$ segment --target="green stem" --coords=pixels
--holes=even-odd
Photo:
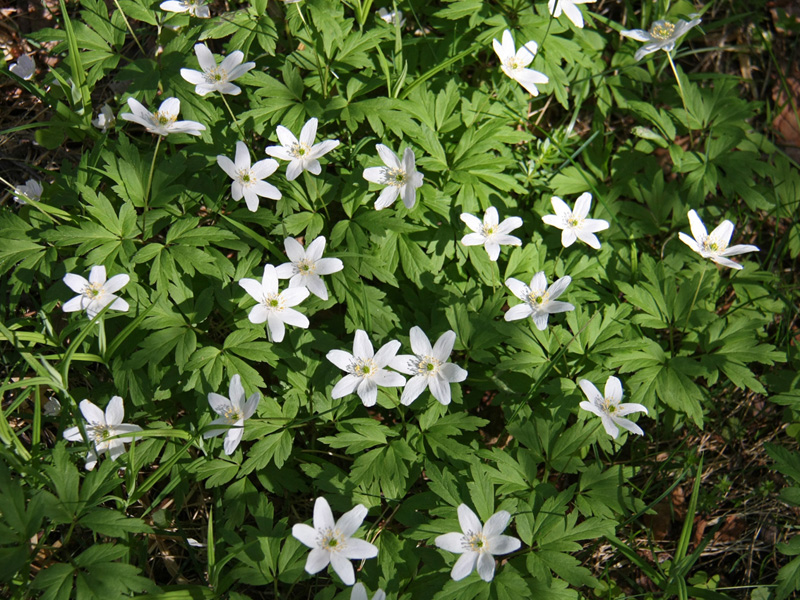
[[[148,211],[149,201],[156,160],[162,138],[159,134],[156,146],[151,163],[146,190],[145,189],[144,208],[142,218],[142,242],[145,242],[146,220],[146,216]]]
[[[314,47],[310,47],[314,56],[315,61],[320,79],[321,90],[324,98],[328,98],[327,71],[323,71],[318,54]],[[299,15],[304,26],[309,40],[315,40],[318,36],[312,35],[310,28],[301,10],[299,3],[295,3]]]
[[[143,56],[147,56],[147,54],[139,41],[128,20],[125,14],[118,1],[119,0],[114,0],[114,3],[121,15],[129,32],[130,32],[137,46],[141,52]]]
[[[701,276],[694,294],[687,316],[683,329],[686,330],[691,315],[698,295],[702,284],[705,273],[708,267],[708,262],[706,262],[704,267],[701,272]]]
[[[104,318],[101,317],[98,321],[98,335],[99,355],[105,359],[106,354],[107,342],[105,329],[104,324]]]
[[[687,122],[686,122],[692,148],[694,144],[691,124],[690,121],[690,111],[689,111],[686,103],[684,90],[673,60],[671,51],[666,53],[668,60],[677,82],[683,106],[686,114]]]
[[[245,136],[244,132],[239,123],[236,117],[228,103],[225,97],[225,95],[220,92],[221,97],[238,130],[242,138],[242,141],[245,141]]]

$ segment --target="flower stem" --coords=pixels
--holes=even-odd
[[[694,294],[684,325],[683,329],[686,330],[691,315],[698,295],[702,284],[705,273],[708,267],[708,262],[706,262],[702,271],[701,272],[701,276]]]
[[[105,359],[107,344],[106,334],[104,324],[104,319],[101,317],[98,321],[98,340],[99,352],[100,356]]]
[[[691,124],[689,119],[690,115],[686,102],[684,90],[673,60],[671,51],[666,53],[668,60],[677,82],[683,106],[686,114],[687,122],[686,122],[691,144],[693,148],[694,144]]]
[[[145,242],[146,220],[146,216],[148,211],[149,201],[155,166],[155,164],[162,138],[163,137],[159,135],[151,163],[144,199],[144,208],[142,218],[142,242]]]
[[[327,73],[323,71],[316,49],[311,48],[314,57],[320,79],[321,90],[324,98],[328,98]],[[313,40],[317,37],[312,35],[310,28],[303,14],[299,4],[295,3],[297,10],[306,30],[309,40]]]
[[[245,141],[245,135],[237,119],[227,101],[224,94],[219,92],[222,99],[237,128],[238,129],[243,141]]]
[[[119,0],[114,0],[114,3],[122,17],[128,30],[131,34],[135,43],[141,52],[143,56],[147,57],[147,53],[142,46],[131,26],[123,10],[118,1]]]

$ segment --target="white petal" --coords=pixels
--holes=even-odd
[[[255,300],[258,302],[262,302],[265,296],[263,288],[261,283],[254,279],[248,278],[244,278],[238,282],[241,287]]]
[[[90,401],[85,399],[80,403],[79,407],[84,418],[90,425],[105,425],[105,415],[102,410]]]
[[[332,567],[345,585],[353,585],[355,582],[355,578],[354,569],[351,562],[346,558],[337,552],[331,552],[330,558]]]
[[[431,392],[435,399],[443,405],[448,405],[451,401],[451,395],[450,384],[441,377],[429,377],[429,387]]]
[[[486,552],[480,554],[477,563],[477,570],[481,579],[487,582],[491,581],[493,578],[495,570],[495,560],[491,554]]]
[[[317,548],[317,539],[318,535],[316,530],[311,526],[304,524],[295,524],[292,528],[292,536],[306,546],[312,548]]]
[[[468,576],[474,569],[479,555],[477,552],[469,551],[462,554],[456,562],[451,572],[451,576],[453,580],[458,581]]]
[[[305,123],[301,131],[299,139],[300,143],[310,147],[313,145],[318,125],[318,118],[312,118],[307,122]]]
[[[483,529],[484,535],[488,538],[494,537],[499,535],[506,529],[511,517],[509,511],[501,510],[490,517],[487,521]]]
[[[355,332],[354,341],[354,351],[353,353],[356,358],[372,358],[374,355],[373,347],[369,338],[365,331],[359,329]]]
[[[693,237],[700,243],[708,236],[707,231],[702,221],[693,209],[688,212],[688,216]]]
[[[593,383],[586,379],[582,379],[578,381],[578,383],[584,393],[591,403],[596,404],[601,404],[603,401],[603,396],[596,387]]]
[[[229,429],[224,439],[223,446],[223,452],[228,456],[232,454],[241,442],[243,434],[243,422],[239,422]]]
[[[353,356],[348,352],[341,350],[332,350],[327,353],[326,358],[340,369],[347,371],[352,363],[353,361]]]
[[[357,392],[362,401],[363,405],[367,407],[374,406],[377,400],[377,383],[372,379],[368,379],[364,378],[359,384],[357,388]]]
[[[410,329],[410,341],[413,352],[417,355],[425,356],[428,355],[432,355],[433,351],[430,342],[428,338],[420,327],[415,326]]]
[[[623,392],[621,381],[616,376],[610,376],[607,380],[604,391],[604,397],[609,400],[618,403],[622,400]]]
[[[474,232],[480,232],[483,226],[483,222],[479,219],[473,215],[468,213],[462,213],[460,216],[461,220]]]
[[[421,395],[427,387],[427,377],[420,375],[418,375],[408,380],[401,396],[401,403],[404,405],[409,405]]]
[[[267,322],[272,341],[278,343],[284,340],[285,334],[285,326],[284,321],[273,313],[269,312],[267,315]]]
[[[63,277],[63,282],[73,291],[81,295],[83,291],[88,285],[89,287],[89,282],[83,277],[72,273],[68,273]]]
[[[569,285],[571,281],[571,276],[564,276],[555,281],[548,291],[550,299],[555,299],[559,297],[566,289]]]
[[[438,548],[454,553],[461,554],[465,552],[465,539],[463,533],[453,532],[445,534],[439,536],[435,539],[435,543]]]
[[[347,540],[347,544],[343,552],[346,558],[360,560],[377,557],[378,552],[378,548],[365,540],[352,538]]]
[[[493,555],[501,555],[510,553],[518,550],[521,546],[520,540],[511,536],[499,535],[490,540],[490,550]]]
[[[322,531],[326,529],[330,529],[334,527],[335,523],[331,509],[329,504],[324,497],[320,496],[315,501],[313,513],[313,518],[314,528],[318,531]]]
[[[314,548],[310,552],[306,562],[305,569],[309,574],[314,574],[322,570],[330,563],[331,555],[329,551],[318,548]]]
[[[457,510],[459,522],[462,530],[465,534],[469,532],[477,533],[482,531],[482,525],[476,514],[465,504],[460,504]]]
[[[504,315],[504,321],[513,321],[528,318],[532,313],[533,312],[530,306],[526,303],[522,303],[511,307],[509,309]]]
[[[506,287],[518,298],[522,300],[526,300],[530,290],[528,286],[519,280],[515,278],[508,278],[505,282]]]
[[[352,537],[353,534],[358,530],[368,513],[367,508],[360,504],[349,511],[343,514],[337,522],[335,526],[342,534],[346,538]]]
[[[377,144],[376,146],[379,156],[386,166],[392,169],[400,169],[402,165],[397,157],[389,148],[382,144]]]
[[[362,380],[362,378],[352,374],[348,374],[341,379],[334,387],[331,393],[332,399],[337,399],[355,392]]]
[[[119,396],[113,396],[106,407],[105,414],[105,421],[107,425],[117,425],[121,424],[124,418],[124,412],[123,399]]]

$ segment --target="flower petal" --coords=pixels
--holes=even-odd
[[[370,339],[365,331],[360,329],[355,332],[353,349],[354,349],[353,355],[357,358],[373,358],[374,352]]]
[[[119,396],[113,396],[106,407],[105,414],[105,421],[107,425],[117,425],[121,424],[124,418],[124,412],[123,399]]]
[[[478,559],[479,553],[472,551],[463,553],[456,562],[451,571],[451,576],[453,580],[458,581],[468,576],[473,570]]]
[[[454,532],[449,533],[438,536],[435,540],[435,545],[439,548],[451,552],[459,554],[464,553],[466,549],[465,538],[462,533]]]
[[[621,402],[623,395],[623,391],[621,382],[616,376],[609,376],[605,385],[604,394],[605,399],[609,400],[615,403]]]
[[[90,425],[106,425],[105,416],[102,410],[93,403],[87,399],[80,402],[79,407],[84,418]]]
[[[346,558],[337,552],[330,552],[330,558],[331,564],[334,570],[345,585],[353,585],[355,582],[355,578],[354,569],[351,562]]]
[[[316,530],[311,526],[304,524],[295,524],[292,528],[292,536],[306,546],[312,548],[317,548],[317,539],[318,535]]]
[[[483,532],[486,538],[491,538],[500,535],[506,528],[510,520],[511,516],[509,512],[502,509],[490,517],[487,521],[483,529]]]
[[[477,570],[481,579],[487,582],[491,581],[493,578],[495,570],[495,560],[491,553],[485,552],[480,554],[477,563]]]
[[[409,405],[421,395],[427,387],[428,383],[427,377],[421,375],[417,375],[408,380],[401,396],[401,403],[406,406]]]
[[[457,512],[460,525],[465,535],[469,532],[478,533],[482,531],[482,526],[480,521],[476,514],[465,504],[461,503],[458,507]]]
[[[315,501],[313,512],[313,519],[314,527],[318,532],[326,529],[330,529],[334,527],[335,523],[331,509],[329,504],[324,497],[320,496]]]
[[[341,379],[334,387],[331,393],[332,399],[337,399],[355,392],[362,380],[362,378],[352,374],[348,374]]]
[[[314,548],[310,552],[306,562],[305,569],[309,574],[314,574],[324,569],[330,562],[331,558],[331,554],[329,551],[319,548]]]
[[[358,530],[368,513],[368,509],[359,503],[357,506],[342,515],[335,525],[335,528],[339,530],[345,538],[350,538]]]
[[[355,559],[360,560],[377,557],[378,552],[378,548],[372,544],[362,539],[351,538],[347,540],[347,544],[343,552],[344,556],[349,559]]]

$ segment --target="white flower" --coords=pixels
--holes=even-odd
[[[233,52],[218,65],[214,56],[205,44],[198,43],[194,47],[202,72],[184,68],[180,70],[181,77],[188,82],[195,85],[195,92],[202,96],[218,90],[221,94],[237,95],[241,93],[241,88],[231,82],[255,67],[255,62],[248,62],[241,65],[244,55],[239,49]]]
[[[282,197],[281,193],[274,185],[262,180],[274,173],[278,167],[278,162],[270,158],[259,161],[252,166],[248,148],[244,142],[237,141],[236,145],[235,162],[222,155],[217,155],[217,164],[232,178],[231,191],[233,199],[237,201],[244,197],[248,209],[252,212],[256,212],[259,205],[259,196],[277,200]]]
[[[325,285],[320,276],[334,273],[343,270],[343,262],[337,258],[322,258],[326,242],[325,237],[319,236],[310,243],[307,250],[294,238],[286,238],[284,244],[287,255],[291,262],[285,263],[276,268],[276,272],[279,279],[290,279],[289,288],[304,287],[322,300],[328,300],[328,293]]]
[[[653,23],[649,31],[639,29],[635,30],[624,30],[620,32],[622,36],[628,37],[641,42],[646,42],[646,45],[640,48],[635,54],[635,60],[639,60],[649,54],[661,50],[669,52],[673,49],[677,40],[691,29],[700,23],[702,19],[698,18],[688,22],[682,20],[678,20],[677,25],[665,20],[660,20]]]
[[[265,150],[268,155],[284,160],[290,161],[286,171],[287,180],[291,181],[297,178],[304,169],[315,175],[321,174],[321,167],[318,159],[338,146],[339,140],[327,140],[318,144],[314,144],[318,123],[317,118],[311,118],[302,128],[299,140],[286,128],[281,125],[277,126],[277,133],[281,146],[268,146]]]
[[[256,411],[260,398],[260,393],[256,392],[245,400],[245,392],[239,374],[235,374],[231,379],[229,387],[229,399],[221,395],[212,392],[208,394],[208,400],[211,407],[220,417],[210,423],[211,429],[202,434],[205,439],[226,433],[223,445],[223,450],[226,455],[231,455],[238,446],[242,439],[244,427],[244,421],[250,418]]]
[[[690,210],[688,213],[693,239],[683,232],[679,232],[679,239],[704,258],[709,258],[715,263],[739,270],[743,269],[743,266],[727,258],[727,257],[760,250],[755,245],[740,245],[728,246],[734,229],[733,222],[725,220],[709,234],[702,221],[694,210]]]
[[[209,18],[210,14],[209,8],[205,5],[205,0],[168,0],[160,3],[160,8],[165,11],[178,13],[187,12],[191,15],[201,18]]]
[[[495,568],[494,556],[508,554],[521,548],[521,542],[516,538],[502,534],[512,515],[503,509],[491,516],[483,527],[476,514],[466,504],[460,504],[457,510],[460,525],[463,533],[454,532],[438,536],[435,541],[436,547],[462,555],[456,562],[451,572],[453,580],[458,581],[469,575],[476,567],[480,578],[487,582],[493,579]]]
[[[64,276],[63,281],[71,289],[79,295],[66,302],[62,307],[64,312],[72,312],[82,310],[86,310],[88,318],[92,319],[106,306],[110,304],[110,309],[125,312],[129,310],[129,304],[123,299],[114,295],[131,280],[128,274],[117,274],[106,281],[106,268],[101,265],[92,267],[88,281],[83,277],[75,274],[69,273]]]
[[[149,112],[141,103],[131,97],[127,102],[133,113],[122,113],[119,118],[143,125],[149,132],[163,136],[167,136],[171,133],[185,133],[198,136],[206,129],[204,125],[194,121],[177,121],[180,108],[180,101],[176,98],[168,98],[162,102],[158,110],[153,113]]]
[[[90,401],[85,399],[79,405],[86,423],[84,428],[89,439],[87,441],[93,444],[86,456],[85,468],[90,471],[95,467],[99,455],[107,451],[113,461],[125,452],[124,444],[133,441],[133,437],[128,436],[110,439],[118,435],[134,433],[143,430],[137,425],[123,423],[124,413],[123,401],[121,397],[113,396],[107,406],[104,414],[102,410]],[[80,441],[84,439],[78,426],[66,429],[63,435],[69,441]]]
[[[352,589],[350,600],[369,600],[366,588],[361,582],[355,584],[355,585]],[[384,591],[380,589],[378,589],[373,596],[372,600],[386,600],[386,595]]]
[[[605,431],[615,440],[619,434],[618,426],[638,435],[643,435],[642,429],[630,420],[623,418],[627,414],[642,412],[648,414],[647,408],[641,404],[633,403],[620,404],[623,394],[621,382],[617,377],[610,376],[606,382],[604,397],[592,383],[585,379],[577,381],[589,401],[581,401],[579,406],[584,409],[600,417]]]
[[[400,342],[395,340],[388,342],[375,353],[372,345],[365,331],[357,330],[354,336],[353,355],[343,350],[331,350],[327,355],[327,360],[348,373],[335,386],[332,392],[332,398],[337,399],[352,393],[357,392],[363,403],[367,407],[375,405],[377,398],[377,386],[398,387],[405,385],[406,379],[398,373],[389,371],[384,368],[392,361],[400,347]]]
[[[48,399],[43,408],[43,411],[46,416],[53,417],[57,416],[60,412],[62,407],[60,401],[54,396]]]
[[[376,210],[380,210],[389,206],[394,203],[398,196],[401,196],[406,207],[410,209],[416,204],[416,189],[423,185],[423,175],[415,169],[415,154],[411,148],[405,148],[402,163],[389,148],[382,144],[375,145],[379,155],[386,167],[370,167],[364,170],[363,176],[367,181],[387,186],[381,193],[375,203]]]
[[[463,237],[461,241],[465,246],[484,245],[491,261],[496,261],[499,256],[501,245],[507,245],[520,246],[522,242],[519,238],[507,234],[523,225],[522,219],[518,217],[510,217],[505,219],[499,224],[499,216],[495,207],[491,206],[487,210],[482,221],[470,213],[461,213],[460,219],[474,232]]]
[[[27,203],[25,199],[31,200],[37,202],[40,200],[43,190],[42,185],[37,181],[33,179],[28,179],[25,184],[15,187],[16,195],[14,199],[18,204],[23,205]]]
[[[414,326],[410,331],[410,341],[414,355],[399,355],[391,360],[390,366],[398,371],[414,376],[409,379],[404,388],[401,398],[401,404],[410,405],[427,387],[439,402],[445,406],[451,402],[451,393],[450,384],[464,381],[468,375],[467,371],[456,365],[447,361],[451,353],[456,337],[455,331],[449,330],[440,336],[433,348],[428,338],[420,327]]]
[[[604,220],[586,218],[591,207],[592,195],[588,192],[583,194],[577,199],[574,211],[559,197],[551,197],[551,203],[556,214],[543,216],[542,220],[547,224],[562,229],[562,247],[570,247],[578,238],[596,250],[602,246],[594,233],[600,231],[608,229],[609,223]]]
[[[91,122],[93,126],[99,129],[104,133],[109,129],[113,127],[116,121],[116,117],[108,104],[104,104],[98,114],[97,118],[92,120]]]
[[[501,44],[497,39],[493,39],[493,47],[502,64],[501,68],[505,74],[519,83],[533,96],[537,96],[539,92],[536,84],[546,84],[550,81],[547,76],[536,70],[526,68],[533,60],[538,49],[538,44],[534,41],[529,41],[517,51],[510,30],[504,30]]]
[[[577,28],[584,28],[584,20],[581,11],[576,5],[595,2],[595,0],[549,0],[548,4],[549,12],[553,17],[558,18],[564,13]]]
[[[563,293],[571,281],[569,276],[560,277],[548,290],[547,282],[544,272],[540,271],[534,275],[529,286],[514,278],[507,279],[505,284],[523,303],[511,307],[504,315],[504,320],[509,321],[523,319],[530,316],[539,330],[544,330],[547,325],[549,315],[562,312],[575,310],[572,304],[554,300]]]
[[[378,11],[379,17],[387,23],[393,25],[397,24],[399,20],[399,26],[402,27],[405,25],[406,21],[401,10],[388,10],[387,8],[381,7]]]
[[[355,584],[355,574],[350,559],[360,560],[377,557],[378,548],[365,540],[352,537],[361,525],[368,512],[367,508],[360,504],[343,515],[338,521],[334,522],[333,515],[328,502],[322,497],[318,497],[315,502],[313,514],[313,527],[303,524],[295,524],[292,529],[292,535],[303,544],[312,549],[306,561],[305,570],[311,575],[323,570],[329,563],[345,585]]]
[[[274,265],[267,264],[264,268],[264,273],[261,282],[248,278],[240,280],[239,284],[258,304],[252,308],[248,316],[249,320],[255,324],[267,322],[271,337],[274,342],[281,342],[285,334],[285,324],[303,328],[309,328],[309,321],[307,317],[291,307],[301,303],[309,294],[308,290],[302,287],[290,288],[278,293],[278,279]]]
[[[9,71],[13,73],[22,79],[27,80],[31,79],[35,71],[35,63],[28,54],[23,54],[18,57],[17,62],[9,66]]]

